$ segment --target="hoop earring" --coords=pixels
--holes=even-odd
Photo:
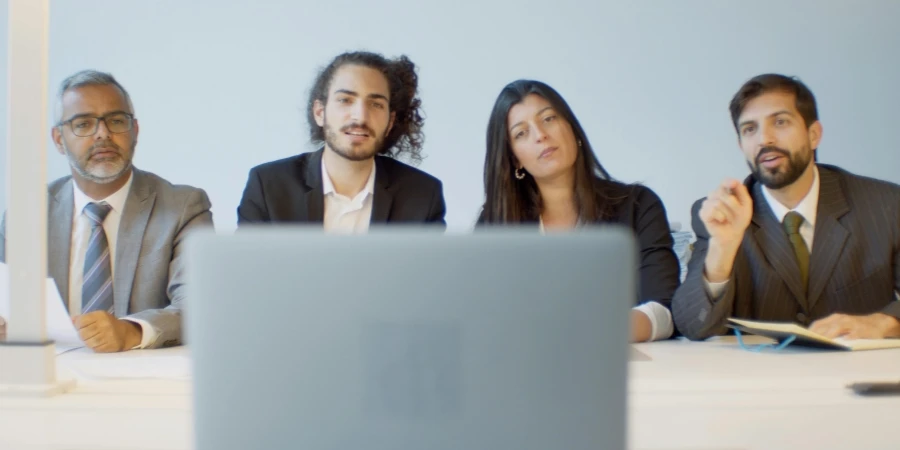
[[[523,168],[516,168],[514,172],[516,179],[521,180],[525,178],[525,174],[524,170],[521,169]]]

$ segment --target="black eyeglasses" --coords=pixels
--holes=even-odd
[[[60,123],[60,126],[68,124],[73,132],[76,136],[84,137],[93,136],[97,131],[99,127],[99,123],[103,121],[110,133],[116,134],[126,132],[132,129],[134,116],[132,114],[121,112],[114,112],[101,117],[83,116],[76,117]]]

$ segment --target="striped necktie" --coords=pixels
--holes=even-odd
[[[111,206],[105,203],[88,203],[84,209],[84,214],[91,222],[91,233],[85,257],[82,291],[82,314],[95,311],[107,311],[113,314],[113,293],[110,251],[106,234],[102,224],[107,215],[111,210]]]

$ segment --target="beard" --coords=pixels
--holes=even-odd
[[[69,150],[64,140],[62,144],[70,166],[76,173],[86,180],[99,184],[109,184],[119,179],[132,168],[132,157],[134,148],[133,144],[129,152],[123,152],[121,148],[111,141],[104,142],[93,145],[82,159]],[[116,150],[116,156],[104,158],[100,160],[92,160],[92,155],[94,155],[96,147],[107,148],[112,148]]]
[[[326,120],[323,124],[326,145],[337,154],[346,159],[352,161],[364,161],[370,159],[383,150],[387,130],[379,134],[364,124],[349,124],[337,130],[330,126]],[[340,141],[344,133],[352,130],[361,130],[366,132],[371,138],[368,142],[357,144],[349,142],[343,146]]]
[[[801,150],[793,154],[786,150],[778,147],[771,146],[763,148],[756,157],[754,163],[748,161],[748,165],[755,178],[768,188],[774,190],[783,188],[790,185],[799,179],[809,165],[813,158],[813,152],[807,143]],[[772,154],[777,154],[786,158],[787,164],[776,167],[772,169],[765,168],[760,165],[763,158]]]

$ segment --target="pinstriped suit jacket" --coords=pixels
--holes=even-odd
[[[727,332],[726,319],[732,317],[771,321],[795,322],[806,326],[833,313],[866,314],[881,312],[900,318],[900,304],[894,292],[900,291],[900,185],[855,175],[834,166],[819,164],[820,191],[810,264],[808,293],[802,289],[799,269],[786,233],[763,197],[760,184],[751,176],[744,182],[754,201],[752,219],[735,260],[731,277],[726,289],[719,300],[711,298],[704,283],[703,266],[708,247],[709,235],[698,215],[702,199],[697,201],[692,208],[693,227],[697,237],[686,279],[673,297],[673,318],[680,332],[691,339],[702,339]]]

